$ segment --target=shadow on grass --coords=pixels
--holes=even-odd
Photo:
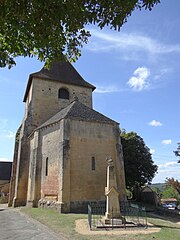
[[[163,228],[170,229],[180,229],[180,225],[179,227],[177,226],[178,227],[174,226],[169,226],[161,224],[154,224],[155,227]]]
[[[164,220],[169,221],[173,223],[179,223],[180,221],[180,215],[174,214],[173,217],[171,213],[171,215],[169,215],[166,213],[162,213],[160,214],[156,212],[152,213],[148,213],[147,217],[150,218],[154,218]]]
[[[180,224],[178,224],[180,221],[180,219],[175,217],[169,216],[165,216],[164,214],[164,216],[157,214],[150,213],[152,214],[148,214],[148,221],[152,223],[154,226],[162,228],[171,229],[180,229]]]

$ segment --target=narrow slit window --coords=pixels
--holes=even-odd
[[[45,176],[48,176],[48,156],[46,159],[45,172]]]
[[[92,157],[91,161],[92,159],[92,171],[95,171],[95,157]]]

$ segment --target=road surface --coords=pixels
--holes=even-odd
[[[32,219],[21,213],[20,213],[18,209],[9,208],[8,209],[6,205],[0,203],[0,240],[65,240],[65,238],[61,236],[59,236],[53,232],[45,226],[37,221]]]

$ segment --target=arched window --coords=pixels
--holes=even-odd
[[[68,90],[64,88],[60,88],[58,93],[58,97],[61,99],[68,99],[69,101],[69,94]]]

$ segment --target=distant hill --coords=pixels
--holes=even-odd
[[[164,187],[165,187],[165,183],[156,183],[148,185],[150,188],[154,188],[153,187],[157,188],[161,191],[163,191]]]

